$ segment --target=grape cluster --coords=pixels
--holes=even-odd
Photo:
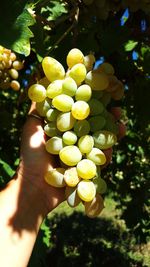
[[[112,65],[106,62],[100,65],[97,69],[93,69],[93,65],[95,61],[94,55],[90,54],[85,57],[79,49],[75,48],[68,53],[66,60],[69,68],[66,72],[63,66],[55,59],[51,57],[45,57],[42,62],[42,66],[46,76],[40,80],[39,83],[31,85],[28,91],[29,98],[36,103],[36,108],[39,115],[44,117],[45,122],[44,131],[49,138],[46,143],[46,149],[49,153],[58,156],[59,154],[60,167],[55,169],[50,169],[45,175],[45,179],[48,184],[57,187],[66,187],[66,199],[71,208],[82,202],[85,207],[85,213],[90,217],[95,217],[100,213],[104,206],[101,194],[105,193],[107,186],[105,181],[101,177],[101,166],[106,165],[106,154],[117,141],[119,123],[117,124],[114,114],[116,110],[109,112],[107,107],[111,100],[120,100],[124,94],[124,90],[122,82],[118,80],[114,73],[114,69]]]
[[[84,5],[87,7],[89,6],[91,12],[99,18],[103,20],[106,20],[108,17],[109,16],[109,12],[117,12],[122,9],[129,8],[129,9],[131,12],[135,12],[139,10],[143,10],[145,13],[149,13],[150,11],[150,0],[100,0],[83,0]]]
[[[23,62],[22,62],[19,60],[17,60],[16,54],[10,50],[1,46],[0,47],[0,88],[3,89],[7,89],[11,88],[16,91],[18,91],[20,88],[20,84],[17,80],[19,76],[19,72],[17,72],[23,68]]]

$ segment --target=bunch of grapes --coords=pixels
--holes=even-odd
[[[16,54],[10,50],[1,46],[0,47],[0,88],[3,89],[7,89],[11,88],[16,91],[18,91],[20,88],[20,84],[17,80],[19,76],[19,72],[17,72],[23,68],[23,62],[22,62],[19,60],[17,60]]]
[[[85,207],[85,213],[90,217],[95,217],[100,213],[104,206],[101,194],[105,193],[107,186],[105,180],[101,178],[101,169],[106,163],[106,154],[110,154],[112,147],[117,141],[117,137],[119,130],[120,124],[116,119],[116,109],[112,108],[111,112],[108,111],[108,106],[111,100],[120,100],[124,94],[124,90],[122,82],[118,80],[114,73],[114,69],[112,65],[106,62],[100,65],[97,69],[92,69],[95,62],[95,56],[91,54],[85,56],[79,49],[75,48],[68,53],[66,60],[68,67],[66,73],[62,64],[52,57],[45,57],[42,62],[42,66],[46,76],[40,80],[39,83],[31,85],[28,91],[29,98],[36,103],[36,109],[40,116],[44,117],[45,124],[44,131],[49,138],[46,143],[46,150],[51,154],[56,156],[59,160],[61,167],[49,170],[45,175],[45,179],[48,184],[57,187],[65,187],[66,200],[71,207],[76,207],[81,201]],[[119,107],[117,112],[118,120],[120,116]]]

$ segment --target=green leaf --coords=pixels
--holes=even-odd
[[[41,12],[46,15],[47,15],[47,19],[50,20],[55,20],[63,14],[67,13],[68,12],[65,4],[61,1],[60,2],[55,0],[54,1],[50,1],[49,5],[45,6],[47,7],[42,7],[42,8]]]
[[[16,52],[24,55],[27,56],[30,54],[30,38],[34,36],[29,28],[29,27],[35,23],[35,21],[34,17],[30,14],[25,6],[25,5],[27,1],[11,1],[7,0],[3,2],[0,11],[0,44],[15,51]]]
[[[9,164],[8,164],[4,161],[0,159],[0,165],[2,165],[2,169],[4,170],[6,174],[10,176],[10,177],[14,175],[15,171],[11,168]]]
[[[131,51],[137,46],[138,42],[131,40],[130,40],[125,44],[124,48],[125,46],[125,51],[127,52]]]

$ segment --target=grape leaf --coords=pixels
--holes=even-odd
[[[6,0],[5,2],[4,0],[0,11],[0,41],[1,45],[2,45],[13,50],[18,53],[23,54],[27,57],[30,53],[30,38],[34,36],[29,28],[29,27],[35,23],[35,21],[34,17],[30,14],[25,6],[27,1],[21,1],[21,3],[17,1],[12,1]]]
[[[125,51],[127,52],[131,51],[137,46],[138,42],[131,40],[129,40],[125,45]]]
[[[66,5],[62,2],[61,2],[54,0],[55,1],[50,1],[48,5],[46,7],[42,7],[42,11],[41,9],[42,14],[45,14],[48,20],[55,20],[63,14],[67,13],[68,12],[66,8]]]

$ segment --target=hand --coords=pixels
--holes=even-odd
[[[43,199],[47,208],[47,212],[51,211],[54,208],[65,199],[64,194],[64,189],[55,188],[47,184],[44,179],[45,172],[50,168],[54,168],[58,165],[53,156],[48,153],[45,149],[46,136],[45,136],[42,125],[43,125],[42,118],[41,120],[32,116],[28,116],[27,120],[23,128],[21,144],[21,153],[20,157],[21,159],[18,171],[19,174],[21,174],[29,185],[29,188],[33,187],[38,190],[40,195]],[[33,103],[29,112],[29,114],[36,114],[35,103]]]

